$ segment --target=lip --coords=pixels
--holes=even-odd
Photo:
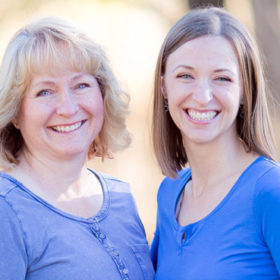
[[[82,121],[77,121],[72,123],[66,124],[60,124],[56,125],[48,126],[48,128],[57,133],[71,133],[81,128],[87,120],[80,120]]]
[[[220,111],[212,109],[202,110],[200,110],[192,108],[188,108],[184,110],[188,119],[193,122],[197,124],[206,124],[210,123],[214,120],[215,120],[218,115],[219,115]]]

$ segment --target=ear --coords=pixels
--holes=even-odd
[[[16,129],[19,129],[19,125],[17,120],[15,117],[12,121],[12,123]]]
[[[163,95],[164,99],[167,99],[166,88],[165,87],[164,78],[165,77],[161,76],[161,94]]]

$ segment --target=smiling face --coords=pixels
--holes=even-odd
[[[174,122],[181,132],[185,145],[192,143],[208,143],[220,139],[227,141],[233,141],[235,137],[238,137],[236,131],[236,118],[242,97],[242,85],[240,79],[240,70],[238,61],[233,48],[229,41],[220,36],[203,36],[185,43],[167,57],[166,70],[162,80],[163,81],[164,95],[168,99],[169,111]]]
[[[29,87],[25,93],[17,119],[19,128],[24,140],[24,149],[28,150],[32,156],[48,157],[54,159],[71,159],[77,156],[82,156],[86,159],[90,145],[98,135],[103,125],[103,98],[97,81],[92,75],[85,71],[75,71],[72,66],[64,60],[63,68],[59,67],[55,68],[48,72],[44,73],[33,74]]]

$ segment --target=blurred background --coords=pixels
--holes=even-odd
[[[95,159],[89,162],[89,166],[103,172],[112,174],[130,183],[138,207],[139,213],[145,227],[149,242],[152,241],[156,217],[156,195],[158,187],[163,177],[155,159],[153,152],[151,138],[151,123],[153,84],[154,71],[157,57],[161,44],[170,27],[190,9],[206,3],[214,5],[223,6],[243,22],[255,36],[261,48],[265,61],[265,67],[268,78],[267,82],[271,89],[271,110],[273,114],[275,130],[280,140],[279,125],[280,77],[280,23],[279,19],[280,7],[279,0],[227,0],[221,1],[181,0],[66,0],[0,0],[0,58],[1,58],[8,42],[13,35],[19,28],[33,20],[46,16],[54,15],[63,17],[79,25],[89,36],[104,47],[115,73],[124,89],[131,97],[130,109],[131,113],[127,122],[128,128],[132,135],[133,141],[130,147],[123,152],[116,154],[114,159],[107,159],[102,163],[100,159]]]

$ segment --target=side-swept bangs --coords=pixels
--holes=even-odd
[[[82,72],[86,71],[96,78],[102,93],[104,104],[104,123],[98,138],[94,140],[89,150],[89,157],[96,156],[107,157],[111,157],[111,153],[126,148],[130,142],[130,136],[126,129],[125,118],[128,113],[128,105],[129,99],[127,94],[122,91],[112,71],[107,58],[101,47],[77,29],[71,24],[60,18],[52,17],[42,19],[27,26],[17,32],[10,42],[4,55],[0,71],[0,164],[4,167],[8,167],[12,164],[17,164],[17,156],[23,145],[23,140],[19,131],[12,124],[13,119],[17,116],[24,93],[28,87],[34,73],[50,73],[54,68],[63,70],[66,62],[72,66],[74,71]]]

